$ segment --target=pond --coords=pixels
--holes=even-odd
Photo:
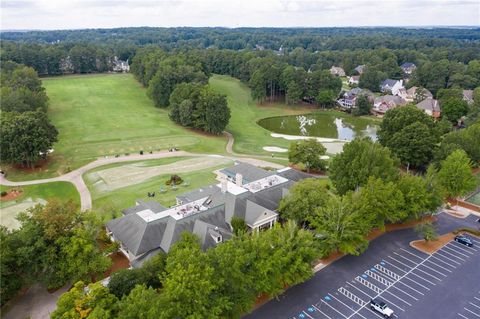
[[[370,119],[356,117],[346,114],[341,114],[330,112],[320,112],[301,115],[272,117],[261,119],[258,124],[271,132],[289,135],[304,136],[310,136],[339,139],[351,141],[358,136],[362,137],[367,136],[375,140],[377,139],[378,122]]]

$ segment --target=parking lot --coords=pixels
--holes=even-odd
[[[371,311],[369,303],[371,298],[381,298],[394,312],[394,318],[442,318],[475,319],[480,318],[480,239],[470,235],[475,245],[471,247],[452,241],[430,256],[409,246],[409,242],[419,238],[412,228],[386,234],[370,243],[368,250],[360,256],[346,256],[316,274],[311,280],[289,289],[277,299],[272,300],[246,317],[247,319],[272,318],[298,319],[339,318],[373,319],[382,317],[379,313]],[[476,217],[472,215],[462,220],[442,213],[436,226],[441,234],[460,227],[476,226]]]
[[[385,301],[394,312],[394,318],[415,318],[415,307],[422,303],[423,297],[429,294],[435,294],[444,289],[442,283],[455,273],[461,271],[465,264],[476,259],[477,265],[480,260],[480,240],[473,238],[475,247],[469,247],[452,241],[432,255],[424,254],[411,248],[402,248],[393,252],[347,282],[336,290],[326,294],[323,298],[305,308],[292,318],[296,319],[311,318],[361,318],[366,319],[383,317],[379,314],[370,310],[369,301],[373,298],[379,298]],[[476,290],[477,295],[466,306],[459,310],[458,318],[480,318],[480,296]],[[480,271],[473,274],[476,281],[480,285]]]

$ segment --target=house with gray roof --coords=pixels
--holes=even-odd
[[[359,65],[353,70],[355,71],[360,75],[364,72],[365,66],[366,65]]]
[[[399,96],[387,95],[383,95],[385,96],[380,96],[376,98],[375,98],[372,110],[373,113],[379,116],[383,116],[387,111],[394,108],[398,106],[403,106],[407,104],[407,103],[404,99]]]
[[[408,75],[412,74],[415,69],[416,69],[416,65],[414,63],[410,62],[404,62],[404,63],[400,65],[400,67],[404,73]]]
[[[398,94],[400,89],[404,88],[403,84],[403,80],[399,80],[387,79],[380,84],[380,91],[383,93],[392,93],[392,95],[396,95]]]
[[[428,115],[434,118],[439,118],[441,115],[441,109],[439,101],[435,99],[431,98],[427,98],[422,101],[421,102],[416,104],[416,107],[422,110]]]
[[[122,210],[123,216],[109,221],[106,225],[107,232],[113,240],[119,242],[121,252],[129,259],[132,266],[137,267],[141,266],[145,260],[160,252],[168,252],[173,244],[180,240],[181,234],[186,231],[198,235],[203,249],[207,249],[231,238],[233,229],[230,222],[234,216],[243,219],[251,231],[257,231],[273,227],[278,218],[277,208],[281,199],[289,194],[289,189],[298,181],[313,176],[290,168],[273,171],[268,171],[246,163],[236,163],[236,165],[223,169],[218,172],[219,183],[212,184],[180,195],[176,197],[176,205],[168,208],[163,206],[156,202],[148,202],[137,200],[135,206]]]

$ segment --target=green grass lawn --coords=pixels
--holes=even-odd
[[[213,75],[210,79],[210,84],[216,91],[227,95],[228,104],[231,110],[231,118],[227,130],[235,136],[234,152],[256,155],[267,155],[271,154],[261,149],[265,146],[275,146],[288,148],[290,142],[283,139],[273,138],[270,136],[271,132],[258,125],[257,121],[266,117],[285,115],[300,114],[308,112],[312,112],[312,109],[301,106],[289,106],[277,103],[273,104],[258,105],[251,97],[249,88],[238,80],[228,76]],[[286,154],[277,153],[278,157],[286,157]]]
[[[97,171],[113,167],[118,167],[126,164],[119,163],[106,166],[102,166],[84,174],[84,179],[92,195],[93,205],[93,209],[104,215],[106,221],[114,216],[118,216],[121,210],[128,207],[135,206],[135,199],[152,200],[157,201],[166,206],[170,206],[176,204],[175,196],[210,184],[215,182],[215,175],[212,171],[229,166],[228,164],[216,167],[211,167],[207,169],[178,174],[184,181],[188,182],[188,186],[182,185],[178,186],[178,189],[174,190],[164,184],[170,178],[171,174],[166,174],[153,177],[146,181],[138,184],[121,188],[111,192],[98,192],[87,175]],[[148,166],[171,164],[172,158],[159,160],[141,162]],[[147,192],[156,192],[155,197],[151,198],[147,197]],[[166,193],[159,193],[161,187],[165,189]],[[179,157],[172,159],[177,161],[183,159]]]
[[[38,203],[56,199],[64,201],[71,200],[80,208],[80,197],[73,184],[66,182],[54,182],[50,183],[25,186],[11,187],[0,185],[0,191],[8,191],[12,189],[20,190],[22,191],[21,195],[10,201],[0,201],[0,224],[11,228],[19,224],[15,220],[15,216],[20,212]]]
[[[25,180],[49,177],[64,173],[68,168],[75,169],[101,156],[155,150],[164,150],[171,147],[177,147],[188,151],[212,153],[225,153],[226,139],[222,136],[210,136],[189,130],[175,124],[168,118],[168,110],[155,108],[152,102],[146,95],[146,91],[134,78],[131,74],[101,74],[80,76],[47,78],[42,80],[49,98],[49,117],[59,131],[59,141],[55,144],[49,165],[44,169],[26,173],[9,168],[9,179],[14,180]]]

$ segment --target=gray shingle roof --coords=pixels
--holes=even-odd
[[[415,67],[415,64],[411,62],[405,62],[400,66],[402,69],[407,68]]]
[[[235,165],[221,170],[221,172],[227,175],[228,177],[235,178],[236,174],[238,173],[242,175],[243,182],[244,184],[258,180],[275,174],[274,172],[265,170],[249,164],[241,162]]]
[[[137,205],[126,209],[122,210],[123,215],[128,215],[133,213],[137,213],[144,210],[149,209],[156,213],[163,211],[167,209],[159,203],[154,201],[152,201],[146,202],[140,199],[136,200]]]
[[[398,81],[399,80],[387,79],[383,81],[382,80],[381,87],[390,86],[388,87],[393,87]]]

